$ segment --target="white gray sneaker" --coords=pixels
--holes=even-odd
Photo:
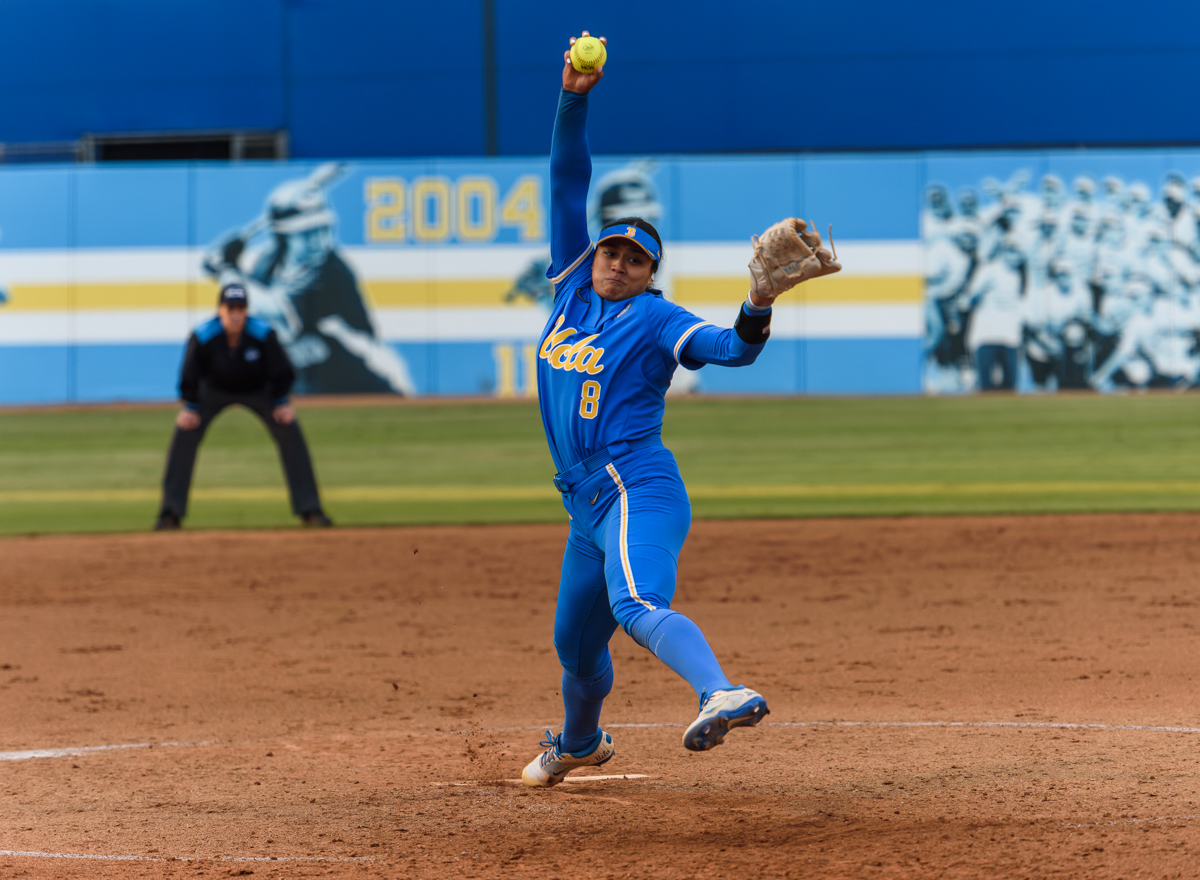
[[[721,744],[731,727],[756,726],[769,712],[765,699],[757,692],[744,686],[735,689],[716,691],[711,695],[702,695],[699,717],[687,728],[683,736],[683,746],[692,751],[704,751]]]
[[[539,744],[547,749],[526,766],[522,772],[522,780],[527,787],[552,787],[561,782],[570,771],[581,767],[603,765],[615,755],[615,749],[611,736],[601,730],[600,743],[593,751],[584,755],[574,755],[562,752],[560,746],[562,734],[554,735],[547,729],[546,739]]]

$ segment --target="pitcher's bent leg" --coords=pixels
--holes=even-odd
[[[690,526],[690,504],[677,471],[625,484],[614,466],[610,465],[621,494],[609,517],[606,533],[606,574],[612,611],[616,620],[636,642],[651,651],[692,686],[698,696],[732,687],[704,636],[694,622],[669,608],[676,586],[678,556]]]
[[[630,550],[629,561],[642,602],[627,602],[628,589],[624,584],[624,571],[617,575],[617,593],[625,593],[613,606],[620,624],[635,642],[649,650],[691,685],[698,697],[733,687],[699,627],[687,617],[668,608],[675,589],[676,568],[674,561],[664,550],[642,546]]]

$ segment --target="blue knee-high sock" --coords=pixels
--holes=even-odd
[[[733,688],[698,625],[683,615],[668,609],[650,611],[636,619],[628,631],[636,642],[649,650],[690,684],[699,697],[717,690]]]
[[[562,694],[565,711],[565,718],[560,743],[562,751],[571,754],[593,751],[598,744],[600,734],[599,723],[603,701],[612,689],[614,676],[611,661],[602,673],[589,678],[577,678],[564,670],[562,681]]]

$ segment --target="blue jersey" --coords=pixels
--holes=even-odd
[[[591,166],[585,131],[587,96],[562,92],[551,152],[551,265],[547,274],[555,284],[554,308],[540,339],[537,379],[541,415],[555,465],[561,473],[606,446],[661,433],[665,394],[678,365],[697,370],[707,363],[735,366],[753,363],[764,344],[748,344],[732,330],[715,327],[651,289],[630,299],[614,302],[601,298],[591,286],[594,249],[587,232],[586,200]]]

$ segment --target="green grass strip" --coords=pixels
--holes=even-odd
[[[677,455],[697,517],[793,516],[1156,510],[1200,510],[1200,415],[1195,398],[1184,394],[1116,397],[1091,396],[856,399],[681,399],[668,401],[664,439]],[[447,403],[347,406],[301,403],[301,420],[310,444],[328,510],[339,524],[459,523],[565,521],[561,501],[549,482],[553,472],[535,403]],[[0,533],[139,530],[152,524],[174,410],[130,407],[0,411]],[[205,439],[198,462],[188,527],[276,527],[294,525],[275,451],[264,429],[249,413],[238,410],[222,415]]]

